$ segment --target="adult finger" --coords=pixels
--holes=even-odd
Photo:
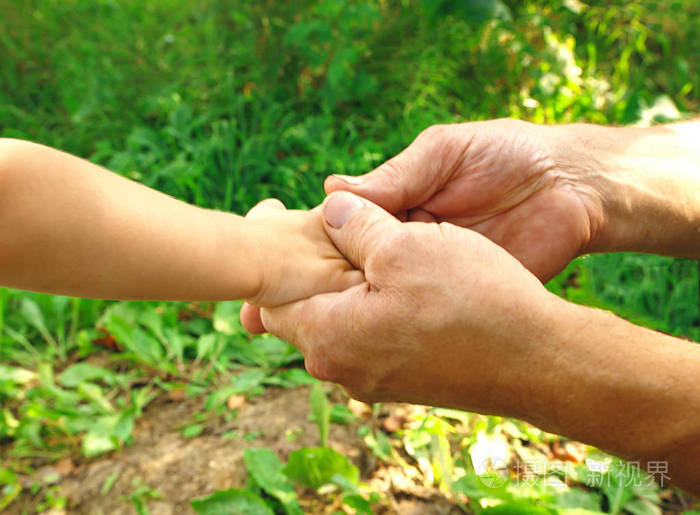
[[[261,318],[260,308],[245,302],[242,306],[240,312],[240,320],[243,327],[251,334],[262,334],[267,332]]]
[[[375,299],[368,288],[366,282],[343,291],[316,295],[306,299],[271,308],[262,308],[260,312],[263,324],[269,332],[285,340],[299,349],[307,359],[307,366],[313,369],[308,371],[316,377],[328,375],[318,369],[326,365],[330,366],[326,353],[326,344],[336,345],[339,339],[348,339],[355,329],[363,324],[363,314],[377,310],[377,306],[372,304]],[[332,380],[329,376],[322,379]]]
[[[442,188],[459,161],[465,138],[456,125],[436,125],[425,130],[404,150],[369,173],[359,176],[333,175],[326,178],[324,187],[327,194],[337,191],[348,191],[368,199],[391,213],[411,209],[424,203]]]
[[[327,197],[323,204],[324,226],[328,235],[337,248],[353,266],[364,271],[366,259],[390,240],[393,234],[401,230],[401,222],[384,210],[368,201],[351,193],[342,191],[333,193]]]

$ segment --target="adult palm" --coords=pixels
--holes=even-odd
[[[359,177],[331,176],[325,182],[326,193],[344,189],[364,197],[404,220],[447,222],[477,231],[506,249],[543,282],[561,271],[574,257],[592,249],[603,222],[602,198],[594,187],[595,170],[587,170],[576,157],[570,130],[564,131],[562,126],[541,126],[516,120],[502,119],[480,122],[434,126],[423,131],[409,147],[368,174]]]

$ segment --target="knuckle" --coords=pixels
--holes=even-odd
[[[419,138],[423,139],[432,140],[440,140],[447,136],[451,131],[451,124],[436,124],[430,126],[425,129],[419,134]]]
[[[386,234],[378,241],[372,254],[368,266],[383,269],[397,264],[408,255],[410,255],[410,250],[416,245],[416,237],[412,232],[402,227],[397,229]]]
[[[398,158],[393,158],[380,165],[381,174],[387,179],[390,186],[395,187],[400,187],[403,183],[403,178],[406,174],[403,166],[402,166]]]
[[[316,355],[318,353],[313,353],[306,358],[305,363],[306,370],[311,376],[323,381],[338,382],[335,381],[336,373],[335,367],[327,360],[321,357]]]

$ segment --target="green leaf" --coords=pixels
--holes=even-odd
[[[642,498],[635,498],[625,504],[624,510],[634,515],[662,515],[662,509],[654,502],[648,499]]]
[[[332,404],[330,411],[330,421],[334,423],[343,424],[349,424],[359,419],[346,404]]]
[[[292,369],[283,370],[273,376],[266,378],[264,383],[284,387],[294,387],[302,385],[312,385],[319,384],[321,381],[310,376],[306,370],[299,368],[290,368]]]
[[[471,499],[480,499],[484,498],[493,499],[498,499],[504,501],[510,501],[513,495],[507,491],[508,481],[495,481],[488,476],[480,476],[473,470],[467,470],[463,476],[453,482],[452,487],[455,492],[461,493]]]
[[[37,303],[30,298],[24,297],[21,302],[20,311],[22,315],[34,328],[38,330],[41,335],[45,337],[49,334],[42,312]]]
[[[299,506],[293,486],[282,472],[283,465],[274,453],[269,449],[246,449],[244,452],[244,460],[248,471],[255,482],[266,492],[280,501],[288,515],[303,515],[303,512]]]
[[[215,330],[226,335],[232,335],[241,331],[241,328],[239,318],[241,303],[240,301],[227,301],[217,303],[212,316],[212,322]]]
[[[249,345],[254,348],[266,358],[266,366],[273,368],[278,368],[296,362],[303,361],[303,356],[300,351],[293,346],[281,339],[273,336],[265,335],[252,340]]]
[[[321,447],[317,448],[304,448],[291,452],[287,465],[283,469],[284,474],[293,481],[317,489],[326,484],[330,483],[335,474],[341,475],[353,483],[357,483],[359,479],[359,471],[345,456],[328,447]]]
[[[93,430],[84,435],[82,441],[82,448],[84,456],[91,457],[113,450],[117,447],[114,440],[109,432]]]
[[[82,446],[83,454],[87,457],[95,456],[118,448],[129,439],[134,427],[134,418],[130,414],[122,413],[123,414],[106,415],[98,418],[82,439]]]
[[[205,409],[210,410],[214,409],[223,404],[231,395],[240,394],[247,394],[254,391],[261,386],[269,373],[268,371],[261,369],[248,369],[233,379],[233,384],[227,387],[217,389],[208,396],[205,402]]]
[[[637,466],[615,458],[611,463],[608,470],[602,479],[601,489],[608,499],[610,514],[617,515],[625,509],[637,515],[655,515],[660,513],[660,509],[656,506],[659,502],[658,489],[653,483],[647,474],[642,471]],[[632,507],[631,511],[628,506]]]
[[[89,363],[82,362],[71,365],[62,372],[58,378],[58,383],[67,388],[75,388],[81,383],[85,381],[101,380],[110,385],[114,384],[116,373],[102,367],[96,366]]]
[[[0,363],[0,382],[9,381],[19,384],[25,384],[33,380],[37,377],[36,373],[26,369],[17,367],[13,367],[6,365]]]
[[[78,386],[77,390],[80,395],[87,400],[99,406],[105,413],[113,413],[115,410],[109,401],[104,395],[101,388],[96,384],[88,382],[81,382]]]
[[[385,462],[391,461],[392,448],[388,438],[384,432],[376,428],[375,430],[368,432],[363,439],[368,448],[369,448],[376,457]]]
[[[22,487],[17,476],[13,471],[4,468],[0,468],[0,511],[1,511],[12,503],[15,498],[21,493]]]
[[[217,491],[209,496],[192,500],[190,504],[196,513],[200,515],[274,515],[274,513],[267,505],[262,498],[247,490],[235,489]]]
[[[200,337],[197,341],[197,354],[196,359],[201,360],[205,358],[212,357],[214,353],[218,346],[217,345],[219,341],[219,336],[215,333],[209,333]]]
[[[558,491],[555,495],[555,503],[558,507],[565,508],[578,508],[596,512],[600,511],[601,507],[601,495],[595,492],[583,490],[579,488],[570,488],[564,491]]]
[[[192,424],[194,425],[189,425],[184,428],[182,432],[183,433],[183,437],[188,438],[192,438],[197,436],[201,434],[204,429],[204,426],[200,424]]]
[[[262,384],[263,380],[268,376],[269,372],[261,369],[249,369],[236,377],[233,382],[233,389],[232,394],[242,394],[250,392]]]
[[[115,483],[119,477],[121,471],[118,471],[113,473],[106,477],[104,481],[100,490],[100,495],[106,495],[112,488]]]
[[[325,392],[321,385],[314,385],[310,394],[310,401],[312,412],[312,417],[319,430],[320,440],[320,444],[323,448],[327,446],[329,428],[330,424],[330,414],[331,408]]]
[[[146,362],[156,366],[162,366],[165,353],[163,346],[157,339],[145,331],[137,327],[133,332],[133,346],[129,349],[137,355],[142,357]]]
[[[507,503],[485,509],[482,513],[482,515],[557,515],[557,512],[553,509],[546,507],[537,505],[532,502],[523,501],[519,502]]]
[[[355,509],[357,513],[368,515],[373,515],[372,507],[370,501],[365,498],[361,495],[357,493],[351,493],[343,496],[343,503],[351,508]]]

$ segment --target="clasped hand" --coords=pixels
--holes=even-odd
[[[522,361],[535,352],[538,328],[532,328],[533,336],[521,340],[522,349],[515,348],[513,334],[526,332],[528,321],[557,302],[540,283],[561,271],[572,258],[587,248],[602,215],[594,191],[556,166],[556,142],[543,136],[544,127],[510,120],[431,127],[403,152],[364,177],[328,177],[325,187],[330,195],[323,204],[323,227],[332,243],[363,276],[350,289],[322,294],[280,307],[261,311],[247,304],[241,312],[242,324],[252,332],[270,331],[302,349],[308,371],[316,377],[342,384],[353,396],[367,401],[389,399],[465,407],[463,399],[468,398],[472,410],[515,413],[518,395],[512,395],[514,384],[523,393]],[[509,356],[517,357],[519,364],[505,364]]]

